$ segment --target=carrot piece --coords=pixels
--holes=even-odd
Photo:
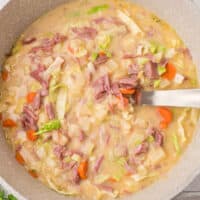
[[[37,140],[38,136],[37,138],[37,135],[36,135],[34,130],[29,130],[26,132],[27,138],[31,141],[33,141]]]
[[[25,164],[25,160],[24,159],[20,153],[21,152],[16,152],[16,153],[15,157],[19,164],[24,165]]]
[[[38,175],[36,171],[34,170],[29,170],[28,173],[34,178],[38,178]]]
[[[167,128],[168,127],[168,123],[164,122],[166,121],[161,121],[160,124],[160,128],[163,130]]]
[[[108,179],[109,182],[116,183],[118,181],[116,179],[111,177],[111,178]]]
[[[120,92],[125,95],[131,95],[135,93],[135,89],[132,89],[120,88]]]
[[[3,127],[10,128],[16,127],[17,126],[16,122],[15,122],[11,119],[7,118],[9,119],[5,119],[3,122]]]
[[[159,113],[163,119],[164,122],[168,124],[171,123],[172,119],[172,113],[168,108],[162,107],[158,107],[157,109]]]
[[[102,52],[99,52],[98,56],[105,56],[106,55],[105,52],[101,51]]]
[[[32,103],[33,102],[36,95],[36,92],[31,92],[29,93],[28,94],[26,98],[27,102],[28,103]]]
[[[82,161],[84,162],[81,162],[78,168],[78,173],[80,178],[82,179],[86,179],[87,177],[88,163],[87,161]]]
[[[0,122],[2,119],[2,113],[0,111]]]
[[[5,81],[8,79],[8,72],[6,71],[2,71],[1,76],[2,76],[2,80]]]
[[[163,78],[170,80],[173,80],[176,74],[176,70],[175,66],[171,63],[168,63],[166,67],[166,72],[162,75],[162,79]]]
[[[126,107],[129,103],[129,99],[125,97],[124,97],[121,95],[116,95],[116,98],[120,100],[121,101],[123,106]]]

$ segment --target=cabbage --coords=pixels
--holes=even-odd
[[[164,66],[162,66],[158,65],[157,69],[158,73],[160,76],[163,75],[166,71],[166,67]]]
[[[165,158],[166,155],[162,147],[154,147],[152,146],[149,151],[146,162],[144,162],[148,165],[153,165],[153,166],[160,162],[163,158]]]
[[[181,139],[181,143],[184,143],[186,140],[185,131],[183,125],[183,123],[187,116],[187,114],[189,110],[190,109],[184,109],[183,114],[179,117],[177,121],[178,123],[178,134],[180,135]]]
[[[56,109],[57,115],[59,120],[63,120],[65,115],[66,110],[67,98],[67,87],[64,87],[60,88],[57,96],[56,105]]]
[[[60,57],[56,57],[55,61],[52,63],[44,73],[44,77],[48,77],[52,74],[56,72],[59,72],[61,69],[62,64],[64,63],[64,59]]]
[[[110,177],[110,175],[104,174],[99,174],[101,175],[97,175],[94,179],[95,184],[101,184],[108,180]]]
[[[142,165],[138,167],[137,171],[138,172],[130,177],[134,179],[134,181],[139,182],[143,180],[148,177],[147,169],[143,166]]]
[[[141,29],[139,27],[134,21],[133,19],[132,19],[123,12],[119,10],[117,12],[118,17],[130,28],[131,32],[135,35],[139,33],[143,33]]]
[[[51,177],[47,176],[49,177],[46,177],[47,182],[50,187],[51,188],[59,193],[64,195],[68,195],[73,196],[78,195],[78,191],[73,188],[68,188],[68,191],[61,190],[51,179]]]
[[[176,134],[173,134],[172,137],[173,144],[175,149],[178,154],[181,152],[181,148],[179,142],[179,140]]]
[[[59,120],[52,120],[46,123],[41,127],[37,133],[37,135],[40,135],[44,133],[49,132],[53,130],[57,130],[61,128],[61,124]]]
[[[95,6],[89,9],[87,13],[89,14],[93,14],[97,13],[101,11],[107,10],[109,7],[109,5],[108,4],[105,4],[101,5]]]
[[[110,35],[106,35],[103,39],[103,40],[99,46],[100,50],[101,50],[105,52],[107,51],[110,46],[112,41],[112,37]]]
[[[161,80],[155,80],[153,84],[154,88],[158,88],[160,86],[161,82]]]

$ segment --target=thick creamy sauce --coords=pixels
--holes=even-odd
[[[58,192],[67,195],[74,195],[86,199],[106,199],[127,195],[142,189],[162,176],[175,164],[191,140],[199,117],[199,110],[184,108],[163,108],[135,105],[138,91],[142,88],[146,90],[189,88],[198,88],[196,69],[189,51],[177,34],[169,25],[150,12],[139,6],[119,0],[96,0],[83,0],[63,5],[43,16],[30,26],[20,37],[12,51],[12,55],[6,59],[1,75],[0,84],[0,123],[3,128],[7,139],[13,148],[17,161],[25,167],[30,174]]]

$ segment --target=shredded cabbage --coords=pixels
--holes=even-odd
[[[183,114],[179,117],[177,121],[178,123],[178,134],[180,135],[181,139],[181,143],[184,143],[186,140],[185,131],[183,125],[183,123],[187,116],[187,114],[189,110],[190,109],[184,109]]]
[[[58,72],[61,70],[61,67],[64,62],[64,59],[60,57],[56,57],[55,61],[54,61],[44,73],[44,77],[48,77],[49,76],[53,73]]]
[[[179,140],[176,134],[173,134],[172,137],[174,147],[176,151],[176,153],[180,154],[179,153],[181,152],[181,148],[179,142]]]
[[[139,33],[143,33],[141,29],[139,27],[133,20],[134,19],[132,19],[123,12],[119,10],[117,12],[118,17],[128,26],[134,35],[138,34]]]
[[[160,86],[161,82],[161,80],[155,80],[153,84],[154,86],[154,88],[158,88]]]
[[[157,67],[158,73],[160,76],[164,74],[166,71],[166,67],[164,66],[160,66],[160,65]]]
[[[99,174],[101,175],[97,175],[94,179],[95,184],[102,184],[103,183],[110,178],[110,175],[104,174]]]
[[[57,130],[61,128],[61,124],[59,120],[54,120],[50,121],[46,123],[41,127],[37,133],[37,135],[40,135],[44,133],[49,132],[53,130]]]
[[[60,88],[57,96],[56,105],[56,109],[57,115],[59,120],[63,120],[65,115],[66,110],[67,98],[67,87],[64,87]]]
[[[109,7],[109,5],[108,4],[105,4],[101,5],[95,6],[90,9],[89,9],[87,13],[89,14],[93,14],[97,13],[101,11],[107,10]]]

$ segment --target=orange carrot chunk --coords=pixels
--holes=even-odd
[[[8,79],[8,72],[6,71],[2,71],[1,76],[2,76],[2,80],[5,81]]]
[[[168,125],[169,124],[164,121],[161,121],[160,123],[160,127],[162,130],[167,129]]]
[[[78,173],[80,178],[82,179],[86,179],[87,177],[88,163],[87,161],[82,161],[84,162],[81,162],[78,168]]]
[[[129,99],[125,97],[124,97],[121,95],[116,95],[116,98],[120,100],[123,106],[126,107],[129,103]]]
[[[16,122],[11,119],[5,119],[3,122],[3,127],[10,128],[16,127],[17,126]]]
[[[125,95],[131,95],[135,93],[135,89],[132,89],[120,88],[120,92]]]
[[[26,98],[27,102],[28,103],[32,103],[33,102],[36,95],[36,92],[31,92],[29,93],[28,94]]]
[[[158,107],[157,109],[159,113],[163,119],[163,123],[164,122],[168,124],[171,123],[172,119],[172,113],[168,108],[162,107]]]
[[[18,152],[17,151],[15,157],[19,164],[24,165],[25,163],[25,161],[21,154]]]
[[[170,80],[173,80],[175,78],[176,72],[176,68],[172,63],[168,63],[166,67],[166,72],[162,75],[162,79],[163,78]]]
[[[37,140],[38,137],[37,136],[34,130],[28,130],[26,133],[27,137],[30,141],[34,141]]]
[[[34,170],[29,170],[28,173],[34,178],[38,178],[38,175],[36,171]]]

